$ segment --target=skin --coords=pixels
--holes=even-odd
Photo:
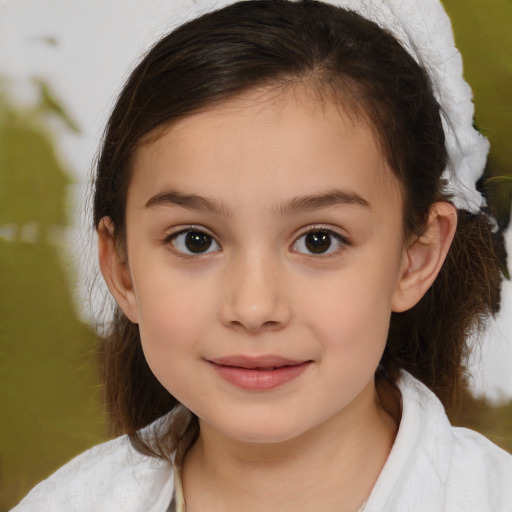
[[[393,418],[380,407],[373,377],[385,346],[391,311],[407,310],[418,301],[436,277],[452,239],[456,221],[454,208],[446,203],[434,204],[424,236],[404,242],[401,187],[381,152],[370,127],[352,118],[331,102],[320,102],[303,87],[290,89],[252,91],[208,110],[183,119],[137,151],[127,195],[127,232],[126,259],[116,252],[113,240],[114,225],[106,218],[99,229],[101,268],[112,293],[129,318],[139,324],[145,357],[158,380],[178,399],[200,418],[200,436],[185,458],[183,480],[187,510],[282,510],[357,510],[370,493],[392,447],[399,418]],[[255,359],[271,355],[305,363],[305,369],[295,378],[271,389],[244,389],[225,380],[211,361],[241,355]],[[187,250],[183,229],[208,234],[209,248],[198,255]],[[306,243],[309,231],[326,235],[332,244],[323,254],[311,253]]]

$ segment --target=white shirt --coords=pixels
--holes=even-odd
[[[364,509],[365,512],[512,512],[512,456],[472,430],[451,427],[440,401],[426,387],[407,373],[403,372],[398,384],[402,397],[402,418],[393,448]],[[132,448],[127,437],[123,436],[85,451],[34,488],[11,512],[166,512],[172,499],[174,490],[174,473],[171,463],[140,454]]]

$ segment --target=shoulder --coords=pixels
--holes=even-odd
[[[491,511],[498,510],[512,512],[512,455],[506,452],[478,433],[465,428],[452,427],[454,439],[450,473],[447,485],[454,489],[447,498],[448,503],[454,503],[466,504],[466,508],[460,510]],[[469,508],[470,504],[474,508]]]
[[[88,511],[103,512],[156,512],[165,511],[171,500],[173,489],[173,476],[172,465],[168,462],[141,454],[133,448],[127,436],[122,436],[111,441],[98,445],[76,457],[34,488],[11,512],[83,512]]]
[[[512,512],[512,456],[479,434],[470,430],[451,426],[441,403],[431,391],[404,371],[398,384],[402,397],[402,416],[396,440],[385,466],[370,497],[368,512],[375,510],[398,512],[412,510],[419,512],[443,511],[448,512],[493,512],[497,510],[504,512]]]

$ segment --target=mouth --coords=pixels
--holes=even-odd
[[[231,384],[241,389],[259,391],[270,390],[281,386],[299,377],[309,366],[313,362],[310,360],[294,360],[277,356],[270,355],[255,358],[244,356],[231,356],[222,358],[207,360],[207,361],[220,377]]]

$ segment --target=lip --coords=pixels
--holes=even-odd
[[[299,377],[308,367],[312,360],[295,360],[273,355],[267,355],[259,357],[252,357],[237,355],[208,360],[207,361],[217,373],[222,378],[231,384],[242,389],[260,391],[275,389]]]

